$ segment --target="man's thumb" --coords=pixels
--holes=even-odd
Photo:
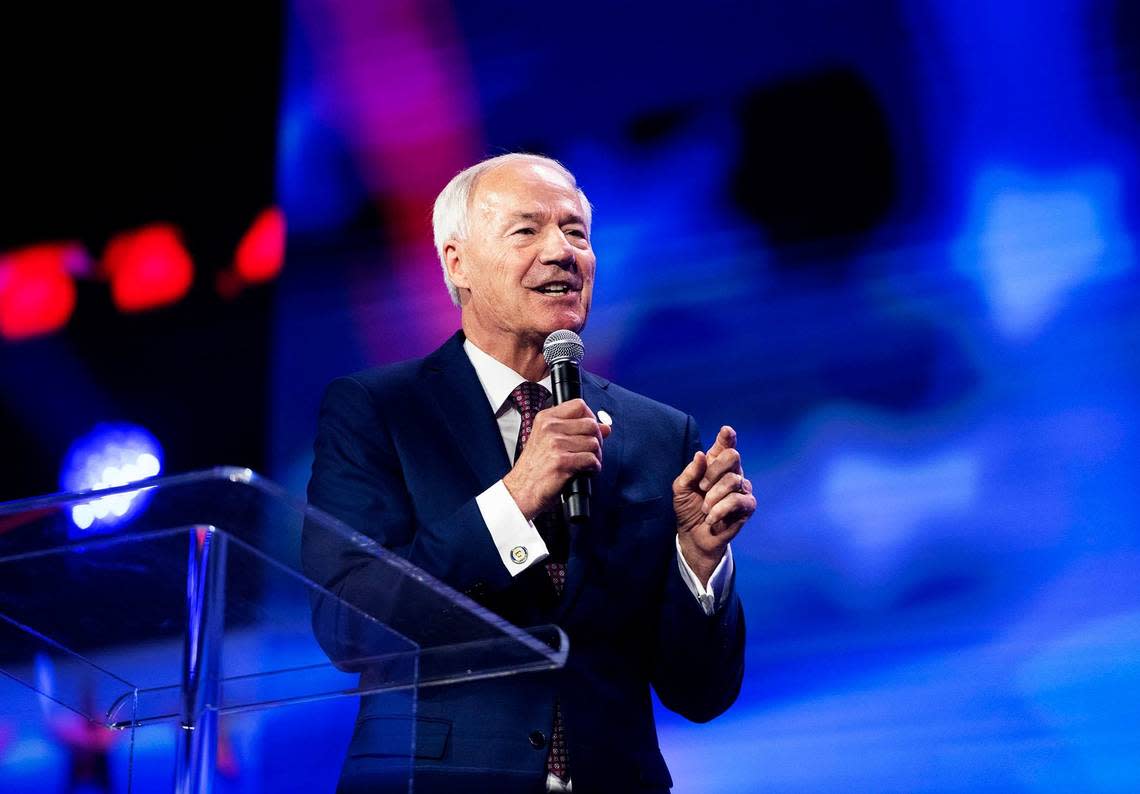
[[[698,490],[698,484],[704,475],[707,468],[707,460],[704,452],[699,451],[695,453],[692,461],[684,468],[674,482],[674,490]]]

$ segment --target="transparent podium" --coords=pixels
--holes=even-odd
[[[100,746],[117,742],[114,790],[153,790],[155,758],[148,749],[148,784],[136,781],[148,731],[161,733],[169,752],[161,758],[163,786],[182,793],[216,791],[219,752],[226,716],[390,691],[413,713],[419,688],[562,667],[568,651],[566,637],[556,626],[517,628],[342,523],[306,505],[249,470],[226,468],[144,481],[112,489],[23,500],[0,505],[0,670],[39,703],[37,710],[61,738],[97,755]],[[337,555],[373,583],[350,596],[314,582],[303,565],[302,544]],[[413,792],[414,719],[407,719],[407,778]],[[314,723],[304,746],[323,748],[319,735],[333,728]],[[302,750],[290,751],[289,762],[303,768]],[[114,527],[100,519],[122,518]],[[335,788],[335,774],[324,789]]]

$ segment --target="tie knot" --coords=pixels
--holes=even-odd
[[[527,381],[518,385],[510,394],[510,398],[515,406],[524,417],[532,417],[542,409],[550,395],[549,391],[540,384]]]

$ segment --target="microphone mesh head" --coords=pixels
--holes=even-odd
[[[571,361],[579,365],[584,355],[584,346],[578,334],[569,330],[557,330],[550,334],[544,342],[543,355],[548,366],[552,366],[557,362]]]

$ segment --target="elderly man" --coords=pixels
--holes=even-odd
[[[483,161],[454,177],[437,199],[432,223],[448,289],[460,310],[462,330],[428,357],[337,379],[329,388],[322,406],[309,500],[518,625],[558,622],[571,638],[566,669],[428,689],[416,704],[416,792],[667,791],[673,783],[658,749],[650,685],[667,707],[695,721],[707,721],[727,709],[739,691],[743,668],[744,625],[729,543],[756,508],[731,427],[722,427],[710,449],[702,452],[692,417],[584,372],[583,397],[548,408],[550,376],[542,354],[544,339],[556,329],[582,330],[590,309],[596,262],[591,243],[591,207],[571,174],[555,161],[534,155],[510,154]],[[393,748],[376,747],[377,732],[363,729],[377,707],[366,697],[341,780],[343,791],[380,791]],[[569,527],[555,509],[564,483],[575,474],[592,475],[592,514],[585,525]],[[306,547],[307,567],[334,593],[352,590],[354,572],[337,569],[336,557]]]

